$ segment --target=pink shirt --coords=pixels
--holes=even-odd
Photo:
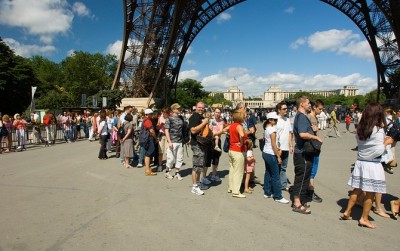
[[[22,119],[19,120],[14,120],[13,125],[15,127],[18,129],[24,129],[26,124],[28,123],[24,120]]]

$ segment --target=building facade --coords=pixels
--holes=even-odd
[[[271,108],[276,106],[280,102],[285,99],[288,99],[293,96],[298,92],[302,91],[307,92],[314,95],[320,95],[324,97],[335,95],[343,95],[346,97],[351,96],[355,96],[359,95],[359,89],[354,86],[344,86],[343,88],[334,90],[294,90],[282,91],[279,87],[275,86],[270,86],[264,93],[262,100],[244,100],[244,95],[242,91],[237,87],[231,87],[225,92],[223,92],[224,98],[232,102],[234,107],[240,102],[244,101],[249,108]],[[216,92],[209,94],[215,96]]]

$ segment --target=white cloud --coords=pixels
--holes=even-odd
[[[190,47],[188,48],[186,54],[184,55],[188,55],[193,53],[193,49],[192,46],[188,46]]]
[[[292,6],[284,10],[285,13],[292,14],[294,12],[295,8]]]
[[[35,0],[15,0],[11,1],[0,1],[0,24],[6,25],[12,27],[16,27],[21,28],[29,34],[32,35],[38,35],[42,42],[46,42],[48,44],[52,43],[55,36],[59,34],[64,34],[70,30],[72,22],[74,16],[66,0],[43,0],[39,1]]]
[[[73,57],[75,54],[75,50],[72,49],[68,51],[67,54],[68,57]]]
[[[230,20],[232,16],[229,13],[223,12],[221,13],[216,17],[217,23],[222,23],[222,22]]]
[[[368,43],[366,40],[361,40],[360,35],[356,34],[353,34],[351,30],[344,30],[330,29],[332,30],[322,31],[316,32],[306,38],[300,38],[289,46],[293,49],[297,49],[302,45],[306,43],[314,52],[326,51],[330,51],[339,54],[347,54],[353,57],[361,58],[362,59],[373,60],[372,52]]]
[[[196,65],[196,62],[192,60],[188,59],[187,61],[186,59],[186,64],[189,65]]]
[[[121,53],[122,43],[122,41],[120,40],[118,40],[113,43],[114,44],[109,44],[106,49],[106,53],[109,54],[117,56],[117,58],[119,58]]]
[[[196,70],[190,70],[186,71],[181,71],[179,74],[179,78],[178,80],[180,81],[188,78],[193,79],[198,79],[200,75],[200,72]]]
[[[285,73],[277,72],[264,76],[252,75],[250,70],[245,68],[230,68],[228,70],[207,76],[202,77],[199,72],[195,70],[185,71],[180,74],[180,80],[187,78],[195,79],[201,82],[206,91],[226,91],[229,87],[236,86],[243,91],[246,96],[258,96],[263,95],[266,90],[272,86],[277,86],[284,90],[301,90],[305,91],[310,90],[330,90],[343,88],[343,86],[348,85],[356,86],[363,94],[375,89],[376,89],[376,80],[366,77],[364,77],[357,73],[352,74],[345,76],[341,76],[330,74],[319,74],[310,76],[292,73]]]
[[[304,38],[300,38],[298,39],[294,42],[291,45],[290,43],[290,48],[295,49],[299,48],[301,46],[306,43],[306,39]]]
[[[87,17],[94,18],[94,15],[92,15],[90,10],[86,7],[86,5],[80,2],[75,2],[72,7],[73,12],[74,12],[79,16],[83,17]]]
[[[15,40],[11,38],[4,38],[3,40],[17,55],[28,58],[34,55],[49,55],[54,52],[57,50],[54,46],[50,45],[41,46],[37,45],[28,45],[22,44]]]

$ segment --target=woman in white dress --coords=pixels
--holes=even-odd
[[[358,196],[365,192],[365,196],[363,204],[363,209],[361,217],[359,220],[359,226],[371,228],[376,228],[376,225],[371,223],[368,218],[372,205],[375,193],[386,193],[386,184],[384,170],[381,163],[381,158],[386,146],[392,143],[393,139],[385,135],[385,131],[384,130],[386,126],[385,115],[383,108],[379,103],[369,103],[363,112],[363,117],[358,126],[356,138],[358,146],[358,152],[357,159],[355,163],[354,169],[348,183],[353,189],[350,196],[346,210],[340,218],[342,220],[351,220],[351,211],[357,200]]]

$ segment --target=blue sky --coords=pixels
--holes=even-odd
[[[317,0],[248,0],[222,13],[205,27],[193,42],[186,56],[180,72],[180,79],[193,78],[201,82],[207,91],[223,91],[232,86],[237,86],[248,96],[258,96],[271,86],[278,86],[284,90],[308,90],[337,89],[347,85],[357,86],[363,94],[376,88],[376,76],[375,65],[370,48],[363,35],[351,20],[334,8]],[[90,0],[82,1],[60,0],[0,0],[0,36],[18,54],[25,57],[41,55],[55,62],[59,62],[75,51],[86,51],[92,53],[110,53],[119,55],[121,46],[123,23],[123,0]]]

